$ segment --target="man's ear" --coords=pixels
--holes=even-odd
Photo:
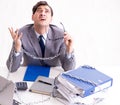
[[[51,21],[50,24],[52,22],[53,18],[54,17],[51,17]]]
[[[32,20],[34,20],[34,15],[32,13],[32,17],[31,15]]]

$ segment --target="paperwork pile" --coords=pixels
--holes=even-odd
[[[85,105],[83,100],[88,96],[89,96],[95,93],[99,92],[112,86],[113,80],[112,78],[105,74],[97,70],[96,69],[89,66],[82,66],[76,69],[67,71],[62,73],[57,77],[55,79],[55,86],[56,86],[53,92],[53,96],[57,98],[58,100],[62,102],[66,105]],[[101,101],[100,99],[99,101]]]

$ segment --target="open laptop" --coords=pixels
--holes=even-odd
[[[5,78],[1,76],[0,77],[0,105],[13,105],[13,101],[14,89],[14,83],[13,82],[8,80]]]

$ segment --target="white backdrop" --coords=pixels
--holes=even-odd
[[[74,45],[76,58],[77,62],[77,66],[85,64],[93,66],[102,65],[119,65],[120,63],[120,40],[119,42],[120,34],[120,0],[47,0],[54,10],[53,23],[58,25],[60,26],[59,22],[63,22],[65,26],[67,31],[70,33],[74,40]],[[26,24],[31,23],[32,23],[31,17],[32,13],[32,9],[33,5],[39,0],[1,0],[0,3],[0,56],[0,66],[6,66],[6,61],[8,57],[11,48],[12,40],[8,30],[8,27],[12,27],[15,29],[19,28]]]

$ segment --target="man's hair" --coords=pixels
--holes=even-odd
[[[38,2],[34,5],[32,9],[32,13],[34,14],[39,6],[43,5],[44,6],[48,6],[50,8],[51,12],[51,16],[53,16],[53,10],[49,4],[45,1],[40,1]]]

